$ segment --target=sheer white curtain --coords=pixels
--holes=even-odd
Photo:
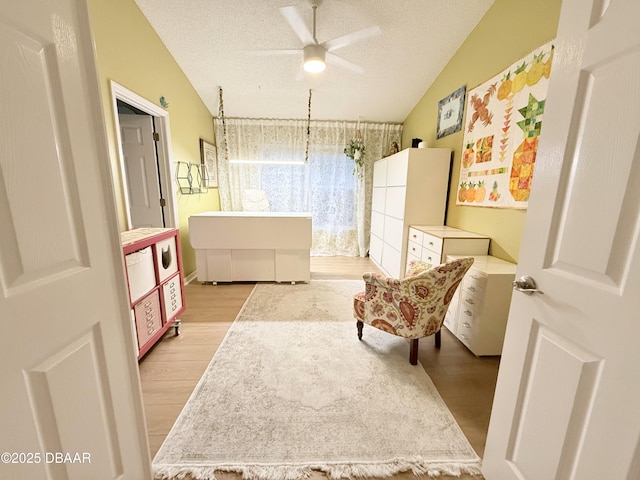
[[[242,192],[247,189],[258,189],[266,191],[271,211],[286,212],[311,212],[313,220],[312,255],[332,255],[365,256],[368,250],[370,223],[370,207],[373,162],[387,154],[392,142],[401,143],[402,125],[325,121],[311,121],[307,159],[307,120],[249,119],[229,118],[224,123],[216,118],[215,126],[218,149],[219,175],[219,188],[222,211],[238,211],[242,209]],[[344,154],[344,148],[355,135],[359,127],[365,146],[365,166],[362,178],[354,174],[354,162]]]

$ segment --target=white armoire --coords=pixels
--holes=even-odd
[[[406,262],[408,230],[410,224],[429,225],[444,225],[451,160],[451,150],[442,148],[408,148],[374,163],[370,249],[370,257],[385,275],[397,278],[404,277],[404,266]]]

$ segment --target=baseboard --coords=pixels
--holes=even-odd
[[[189,276],[185,277],[184,284],[187,285],[192,281],[196,280],[197,278],[197,271],[193,271]]]

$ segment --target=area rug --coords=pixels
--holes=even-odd
[[[363,288],[362,281],[313,280],[308,284],[258,284],[253,290],[153,461],[155,479],[183,478],[187,474],[199,480],[214,480],[216,471],[236,472],[251,480],[292,480],[309,476],[315,469],[324,472],[331,478],[386,477],[405,471],[435,476],[442,475],[480,474],[480,461],[422,367],[410,365],[408,344],[405,340],[366,326],[362,342],[357,339],[356,323],[352,316],[352,295]]]

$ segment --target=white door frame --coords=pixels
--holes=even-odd
[[[156,118],[155,126],[160,138],[157,144],[159,175],[163,190],[163,195],[166,201],[165,210],[165,227],[170,228],[178,228],[179,222],[176,194],[173,180],[175,173],[172,158],[172,151],[169,121],[169,113],[165,110],[116,82],[112,80],[110,82],[113,112],[114,118],[120,169],[122,181],[127,224],[127,229],[132,228],[130,212],[130,201],[126,186],[127,182],[118,114],[117,101],[120,100]]]

